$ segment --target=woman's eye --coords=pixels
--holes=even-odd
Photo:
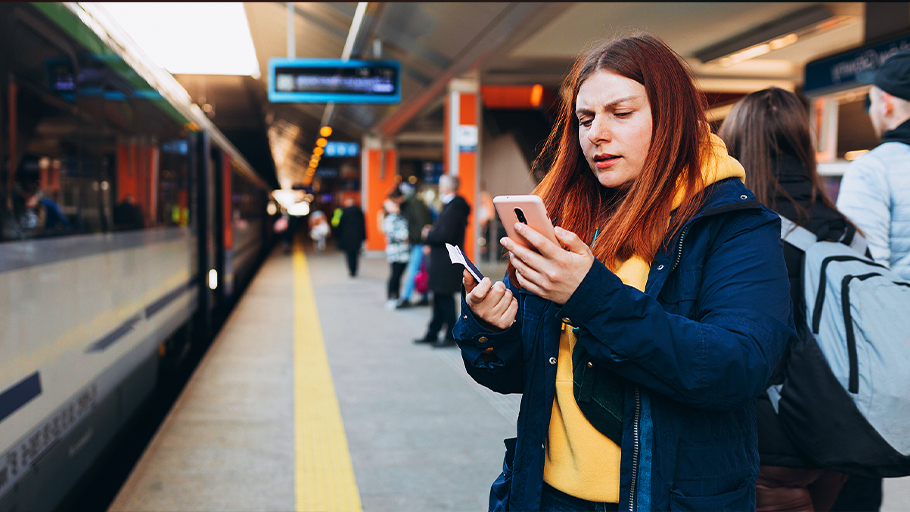
[[[581,126],[588,127],[591,125],[592,121],[593,120],[587,119],[583,119],[578,121]]]
[[[623,118],[628,117],[632,115],[632,112],[630,111],[628,112],[617,112],[614,114],[616,117]]]

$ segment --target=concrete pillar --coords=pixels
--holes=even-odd
[[[445,100],[445,117],[444,173],[459,177],[460,183],[459,192],[473,209],[468,221],[463,251],[475,262],[479,260],[479,248],[477,242],[478,229],[476,211],[479,194],[479,136],[481,125],[479,79],[475,76],[467,76],[454,79],[449,83]]]
[[[385,238],[381,230],[379,222],[382,212],[382,204],[390,192],[398,183],[398,169],[397,150],[393,142],[372,136],[366,135],[363,140],[361,158],[361,205],[366,217],[366,239],[365,246],[366,250],[373,251],[385,250]]]

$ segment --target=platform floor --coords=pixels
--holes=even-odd
[[[384,309],[388,265],[382,253],[363,255],[358,278],[349,278],[341,252],[318,252],[298,246],[290,256],[276,249],[253,280],[109,510],[113,512],[268,511],[398,512],[403,511],[486,511],[489,487],[501,469],[503,438],[514,436],[519,397],[498,395],[474,383],[465,373],[457,348],[435,348],[411,342],[424,334],[431,312],[427,307],[398,310]],[[883,512],[910,510],[910,478],[886,480]],[[483,273],[501,277],[503,265],[480,265]]]

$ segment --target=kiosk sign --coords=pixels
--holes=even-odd
[[[901,37],[875,44],[867,45],[808,63],[805,68],[804,93],[810,93],[814,95],[852,88],[859,84],[857,77],[862,72],[873,71],[890,56],[899,51],[910,50],[910,33]]]

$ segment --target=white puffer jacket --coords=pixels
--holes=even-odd
[[[910,145],[902,142],[885,142],[857,159],[849,166],[842,179],[836,205],[839,210],[857,225],[866,237],[872,257],[878,262],[885,264],[904,279],[910,281]]]

